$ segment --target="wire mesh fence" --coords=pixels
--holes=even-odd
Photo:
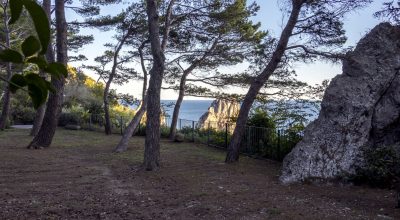
[[[265,158],[279,161],[292,150],[295,145],[302,139],[303,133],[292,130],[288,128],[274,129],[262,127],[245,126],[244,130],[245,130],[244,134],[241,138],[240,153],[259,158]],[[196,121],[186,120],[180,119],[177,128],[178,132],[184,135],[186,140],[206,144],[210,146],[226,149],[230,143],[235,127],[235,123],[212,122],[200,123]]]
[[[245,130],[244,134],[241,138],[240,153],[258,158],[266,158],[281,161],[284,156],[290,152],[297,143],[301,140],[303,136],[302,132],[287,128],[274,129],[263,127],[245,126]],[[215,122],[201,122],[183,119],[178,119],[177,126],[177,131],[178,135],[183,136],[184,141],[206,144],[206,145],[224,149],[228,147],[235,127],[235,123]],[[73,124],[77,126],[81,129],[93,131],[104,132],[105,120],[104,115],[90,114],[84,116],[67,113],[63,113],[59,121],[59,126],[67,126]],[[110,116],[112,133],[117,134],[122,134],[132,119],[131,117],[115,116]],[[171,118],[165,118],[161,124],[161,135],[168,138],[171,124]],[[145,136],[145,124],[140,124],[136,130],[135,135]]]
[[[60,116],[58,125],[65,128],[70,129],[80,129],[93,131],[104,132],[106,122],[104,115],[98,114],[86,114],[86,115],[70,113],[64,113]],[[118,116],[111,116],[110,121],[111,129],[113,134],[122,134],[129,123],[131,119],[130,117]]]

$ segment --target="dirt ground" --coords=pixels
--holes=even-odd
[[[27,130],[10,130],[0,133],[0,219],[224,219],[400,219],[400,210],[394,208],[395,195],[393,191],[334,184],[326,185],[304,184],[285,186],[280,184],[278,180],[280,164],[272,161],[261,161],[243,157],[239,164],[229,165],[223,164],[224,152],[201,145],[189,143],[173,143],[163,140],[161,153],[162,167],[159,171],[151,172],[139,170],[143,155],[144,138],[138,137],[133,138],[128,152],[121,154],[110,153],[120,136],[107,137],[100,133],[77,131],[70,131],[59,129],[52,148],[40,150],[25,150],[30,138]]]

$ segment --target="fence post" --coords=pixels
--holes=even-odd
[[[120,126],[121,136],[123,133],[123,116],[120,116]]]
[[[247,126],[247,152],[245,153],[249,153],[250,151],[250,140],[251,142],[250,138],[251,136],[250,135],[250,131],[251,127],[249,126]],[[246,130],[246,127],[245,128]]]
[[[210,138],[210,122],[208,122],[207,136],[207,146],[209,146]]]
[[[179,119],[179,130],[182,130],[182,119]]]
[[[89,117],[89,129],[91,132],[92,128],[91,124],[92,120],[92,114],[90,114]]]
[[[196,141],[194,139],[195,127],[195,123],[196,122],[192,121],[192,142]]]
[[[280,159],[281,155],[280,157],[281,151],[280,153],[281,141],[281,131],[279,128],[278,132],[278,136],[277,151],[277,159],[280,160],[281,158]]]
[[[225,148],[228,148],[228,123],[225,123]]]

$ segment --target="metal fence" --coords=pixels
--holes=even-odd
[[[262,127],[245,126],[245,133],[242,137],[240,149],[240,153],[258,158],[266,158],[280,161],[288,153],[292,150],[296,143],[300,141],[303,135],[302,132],[297,131],[289,127],[287,128],[274,129]],[[231,139],[235,127],[234,123],[211,122],[201,123],[197,121],[183,119],[179,119],[177,125],[177,135],[185,141],[205,144],[209,146],[226,149]],[[104,132],[105,119],[103,115],[91,115],[81,116],[63,113],[59,121],[59,126],[67,126],[74,124],[85,130]],[[120,116],[111,116],[111,122],[112,132],[115,134],[122,134],[132,118]],[[171,122],[171,118],[166,118],[161,127],[161,135],[168,138]],[[135,134],[145,136],[145,124],[140,124]]]
[[[291,127],[285,128],[275,129],[263,127],[245,126],[245,132],[241,139],[240,153],[259,158],[265,158],[277,160],[279,161],[283,159],[303,137],[303,133],[290,128]],[[182,134],[185,140],[200,143],[206,144],[210,146],[226,149],[230,142],[235,127],[235,123],[208,122],[201,124],[196,121],[181,119],[179,119],[177,129],[178,133]]]

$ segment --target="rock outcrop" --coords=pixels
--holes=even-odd
[[[222,100],[218,99],[218,100],[213,101],[207,112],[200,117],[198,126],[202,129],[206,129],[209,127],[212,129],[220,130],[224,130],[226,127],[226,123],[228,123],[232,121],[232,119],[237,117],[239,113],[240,109],[240,103],[235,101]],[[229,129],[232,129],[233,126],[229,126]]]
[[[328,179],[356,173],[356,167],[365,167],[364,151],[381,146],[392,145],[400,141],[400,27],[391,25],[387,23],[383,23],[377,26],[360,41],[354,51],[348,53],[343,62],[343,73],[333,79],[324,96],[321,106],[319,118],[309,125],[306,129],[304,138],[284,160],[281,181],[287,183],[318,178]]]

